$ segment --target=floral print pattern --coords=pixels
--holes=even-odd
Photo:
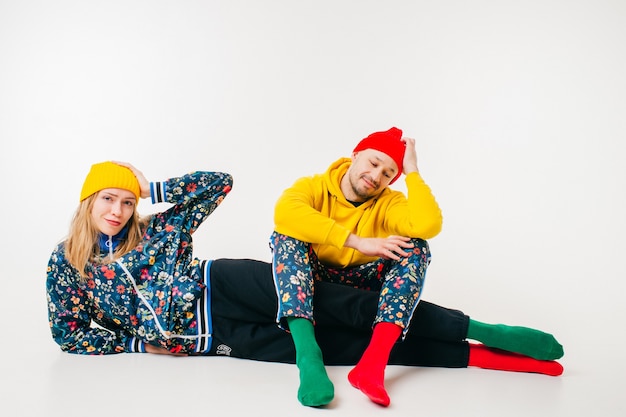
[[[371,262],[349,268],[334,268],[321,264],[310,244],[279,233],[273,232],[270,241],[270,246],[273,251],[273,273],[279,301],[277,320],[281,327],[285,328],[283,319],[287,317],[302,317],[313,321],[313,298],[315,281],[323,281],[343,284],[357,288],[380,292],[378,312],[373,324],[380,322],[391,322],[403,328],[403,336],[408,331],[409,323],[419,300],[422,290],[427,268],[430,262],[431,256],[428,244],[425,240],[416,238],[410,240],[414,245],[412,252],[398,261],[380,258]]]
[[[174,204],[170,209],[152,216],[139,245],[116,262],[96,262],[88,266],[88,279],[82,282],[78,273],[65,258],[63,242],[59,244],[52,253],[48,264],[46,281],[49,322],[53,338],[64,351],[82,354],[106,354],[130,351],[142,351],[142,343],[149,343],[166,348],[173,352],[191,352],[198,349],[198,334],[211,332],[206,328],[199,329],[198,300],[206,295],[205,262],[193,257],[191,236],[200,225],[221,203],[232,187],[232,178],[229,174],[210,172],[194,172],[181,177],[173,178],[161,183],[151,183],[152,202],[168,202]],[[106,253],[102,253],[102,259],[106,259]],[[178,334],[184,337],[171,337]]]

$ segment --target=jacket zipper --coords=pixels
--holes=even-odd
[[[123,270],[131,282],[134,288],[136,293],[144,305],[150,312],[153,316],[157,328],[161,334],[165,339],[177,338],[186,339],[197,339],[203,337],[211,337],[211,333],[200,334],[196,335],[181,335],[168,332],[162,327],[159,321],[156,313],[145,297],[140,291],[132,275],[128,270],[124,264],[118,259],[116,262]]]

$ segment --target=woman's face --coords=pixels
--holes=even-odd
[[[116,188],[108,188],[100,191],[96,194],[91,213],[92,218],[96,226],[101,233],[111,236],[115,235],[120,232],[127,223],[135,211],[136,202],[136,198],[134,194],[128,190]]]

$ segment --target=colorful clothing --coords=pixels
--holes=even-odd
[[[403,193],[386,188],[377,196],[357,205],[347,200],[341,190],[341,180],[347,173],[351,163],[350,158],[341,158],[332,164],[324,174],[301,178],[291,187],[284,191],[275,206],[275,229],[270,242],[273,252],[274,277],[278,298],[277,321],[282,328],[286,317],[303,317],[313,320],[313,294],[315,281],[341,282],[356,287],[380,291],[379,308],[374,324],[382,321],[396,324],[403,328],[404,337],[421,293],[426,270],[430,261],[430,250],[425,240],[438,234],[442,225],[441,211],[430,189],[416,171],[405,176],[408,198]],[[343,246],[351,233],[364,238],[383,238],[393,235],[410,237],[415,247],[410,256],[396,261],[367,256],[355,249]]]
[[[290,334],[280,329],[275,323],[276,294],[272,277],[272,264],[265,262],[247,259],[215,259],[210,264],[213,322],[213,348],[210,354],[214,355],[283,363],[295,363],[296,356],[294,343]],[[328,365],[356,365],[370,341],[372,333],[371,323],[377,312],[378,292],[357,289],[344,285],[320,281],[315,284],[315,331],[316,339],[323,353],[324,363]],[[415,310],[410,329],[403,342],[395,345],[389,359],[389,364],[458,368],[468,366],[469,348],[466,336],[470,318],[461,311],[449,309],[421,300]]]
[[[50,257],[47,273],[47,296],[50,328],[54,339],[64,351],[82,354],[103,354],[125,352],[145,352],[145,342],[164,347],[173,352],[205,352],[211,348],[210,288],[206,262],[193,257],[191,235],[224,199],[233,184],[230,174],[210,172],[195,172],[184,176],[150,184],[152,203],[168,202],[174,204],[170,209],[152,216],[137,247],[115,261],[105,262],[109,254],[105,249],[101,254],[102,262],[87,265],[88,278],[82,281],[78,272],[66,259],[63,241],[57,246]]]
[[[351,233],[363,237],[387,237],[391,235],[407,236],[413,238],[430,239],[440,232],[442,225],[441,211],[430,189],[416,171],[405,176],[408,193],[408,197],[401,192],[386,188],[376,197],[364,202],[356,207],[345,198],[340,188],[340,183],[351,163],[350,158],[341,158],[332,164],[324,174],[301,178],[283,192],[276,204],[274,218],[276,232],[312,244],[315,252],[323,264],[340,268],[345,268],[373,261],[377,258],[367,256],[352,248],[344,247],[344,243]]]
[[[428,243],[421,239],[412,239],[413,249],[410,255],[398,261],[379,258],[372,262],[345,269],[326,267],[319,260],[311,245],[281,234],[273,233],[271,240],[274,255],[273,260],[274,278],[277,283],[277,296],[280,301],[276,321],[286,330],[283,319],[287,317],[303,317],[313,321],[313,297],[315,282],[320,281],[343,284],[380,293],[377,312],[374,324],[385,321],[396,324],[406,332],[420,297],[427,268],[431,258]]]

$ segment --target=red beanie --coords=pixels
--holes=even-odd
[[[374,149],[384,153],[393,159],[397,166],[398,172],[396,176],[390,181],[390,185],[398,179],[402,172],[403,168],[403,162],[405,150],[405,143],[401,140],[403,131],[395,127],[393,127],[388,130],[381,132],[376,132],[371,134],[359,142],[352,152],[356,152],[368,149]]]

